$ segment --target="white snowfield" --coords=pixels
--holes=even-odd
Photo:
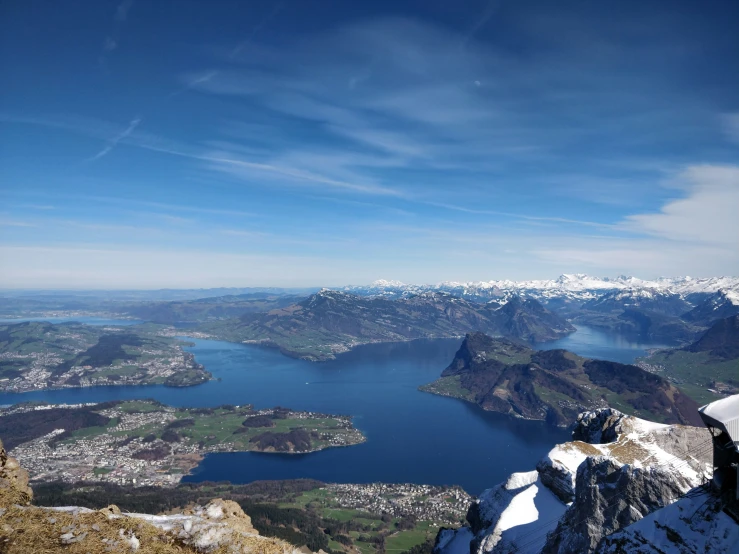
[[[500,280],[469,282],[446,281],[435,284],[408,284],[393,280],[378,280],[368,285],[343,287],[345,291],[361,294],[380,295],[415,294],[428,291],[448,291],[463,295],[496,296],[505,296],[511,294],[526,294],[541,298],[569,297],[579,299],[589,299],[597,297],[605,292],[621,290],[630,291],[632,295],[637,291],[652,291],[685,296],[697,293],[710,294],[722,290],[738,300],[732,302],[739,305],[739,277],[716,277],[702,278],[682,277],[670,278],[664,277],[652,280],[646,280],[630,276],[606,277],[602,278],[581,274],[565,274],[556,279],[520,281]]]
[[[484,521],[491,522],[480,542],[477,552],[506,551],[511,550],[523,553],[538,553],[544,545],[547,532],[554,530],[560,517],[564,514],[567,507],[552,491],[542,484],[537,471],[522,473],[513,473],[507,482],[484,492],[479,499],[480,513]],[[526,545],[530,537],[537,539]],[[466,552],[470,552],[468,543]]]
[[[684,450],[681,442],[676,437],[676,429],[683,426],[664,425],[621,414],[614,410],[610,411],[620,417],[617,424],[618,436],[614,443],[592,444],[580,441],[572,441],[555,446],[539,463],[536,471],[512,474],[506,482],[483,492],[477,501],[478,522],[472,524],[478,532],[466,527],[456,531],[445,531],[440,537],[436,552],[440,554],[482,554],[515,552],[521,554],[539,554],[547,541],[547,534],[555,530],[571,504],[575,491],[578,467],[588,458],[611,460],[618,467],[630,466],[635,470],[648,472],[666,470],[674,474],[680,491],[686,493],[710,478],[711,465],[708,461],[706,448],[710,448],[701,436],[697,448]],[[666,503],[674,502],[677,498],[667,498]],[[647,515],[637,512],[637,519]],[[592,440],[598,440],[600,436],[596,434]]]
[[[725,289],[727,290],[721,290],[726,298],[730,302],[734,305],[739,306],[739,290]]]

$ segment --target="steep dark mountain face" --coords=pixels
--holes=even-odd
[[[633,334],[651,340],[689,340],[695,336],[696,332],[695,328],[684,324],[679,318],[668,316],[658,313],[635,309],[628,309],[618,316],[620,322],[619,331],[624,334]]]
[[[632,413],[671,423],[700,424],[696,403],[665,379],[635,366],[606,361],[586,359],[564,350],[536,351],[506,339],[495,339],[479,332],[468,335],[449,366],[445,369],[440,380],[423,388],[427,391],[461,397],[474,402],[484,409],[562,425],[571,420],[581,411],[613,404],[631,407]]]
[[[684,320],[679,317],[637,308],[629,308],[619,312],[599,312],[582,310],[573,317],[574,322],[587,325],[644,341],[663,342],[670,344],[675,344],[693,341],[704,328]]]
[[[722,319],[715,323],[703,336],[686,349],[691,352],[709,352],[712,357],[727,360],[739,359],[739,315],[735,315],[726,319]],[[739,374],[739,366],[737,370]]]
[[[285,334],[296,334],[306,329],[346,335],[362,339],[373,339],[388,337],[403,339],[460,334],[472,329],[485,329],[492,333],[498,330],[493,310],[486,306],[473,303],[446,294],[430,293],[399,300],[362,297],[331,291],[323,291],[293,305],[263,314],[246,314],[240,318],[242,323]]]
[[[630,309],[637,309],[670,316],[680,316],[693,307],[679,295],[671,292],[645,289],[628,289],[622,290],[610,291],[583,304],[582,309],[597,312],[607,313],[620,312]]]
[[[692,323],[696,325],[709,326],[718,320],[723,319],[739,314],[739,294],[721,290],[707,298],[701,303],[691,310],[681,316],[683,320]]]
[[[202,326],[204,331],[228,340],[262,341],[279,347],[287,354],[312,359],[326,359],[357,344],[384,341],[399,341],[420,338],[436,338],[462,336],[466,333],[478,331],[496,335],[507,335],[517,339],[542,341],[561,337],[574,331],[574,327],[533,300],[513,299],[501,307],[495,303],[481,304],[443,293],[424,293],[404,298],[363,297],[336,291],[324,290],[295,304],[263,313],[243,315],[239,318]]]
[[[522,299],[518,296],[514,296],[496,312],[502,334],[523,339],[529,341],[540,341],[553,340],[574,331],[574,327],[562,318],[544,307],[541,303],[534,299]]]

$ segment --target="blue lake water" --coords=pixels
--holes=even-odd
[[[186,481],[225,480],[243,482],[264,479],[312,478],[336,482],[405,482],[460,485],[473,494],[504,480],[511,472],[530,470],[554,444],[569,439],[569,432],[543,424],[485,412],[470,403],[420,392],[416,388],[437,378],[453,357],[462,340],[419,340],[406,343],[365,345],[325,363],[313,363],[285,357],[275,350],[216,341],[192,339],[195,345],[189,349],[218,380],[187,388],[169,388],[161,386],[99,387],[0,395],[0,404],[37,400],[59,403],[97,402],[114,399],[153,398],[175,406],[206,406],[253,403],[256,407],[286,406],[295,409],[355,415],[355,424],[368,438],[365,444],[302,455],[284,455],[253,453],[209,454]],[[605,339],[596,333],[587,335],[578,351],[578,341],[571,338],[568,348],[588,356],[594,347],[604,352],[604,357],[627,362],[642,354],[646,345],[589,345],[588,341]],[[561,340],[546,346],[563,348]]]
[[[576,326],[577,331],[563,338],[558,340],[535,344],[534,347],[541,349],[565,349],[584,357],[609,360],[624,363],[633,363],[636,358],[643,356],[651,349],[662,348],[670,348],[667,344],[633,340],[617,334],[610,334],[591,327],[581,326]]]
[[[140,324],[145,322],[140,320],[122,319],[113,319],[91,316],[66,316],[64,317],[43,317],[7,318],[0,318],[0,324],[13,323],[19,323],[31,321],[42,321],[56,324],[57,323],[76,322],[91,325],[101,326],[106,325],[111,325],[124,326]]]

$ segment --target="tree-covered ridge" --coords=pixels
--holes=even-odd
[[[476,303],[444,293],[428,293],[397,299],[358,296],[336,291],[324,290],[298,303],[264,313],[246,314],[239,318],[203,325],[199,329],[224,340],[261,342],[278,347],[286,354],[313,360],[324,360],[362,343],[401,341],[422,338],[440,338],[461,336],[469,332],[480,331],[496,335],[505,335],[527,340],[549,340],[564,336],[574,331],[574,327],[532,299],[524,300],[514,297],[502,306],[495,302],[487,304]]]
[[[172,386],[189,386],[207,381],[211,376],[189,353],[182,350],[183,343],[172,337],[162,336],[158,327],[153,325],[143,325],[122,327],[110,326],[93,326],[76,323],[26,322],[0,325],[0,390],[19,392],[38,389],[102,385],[160,384]]]
[[[563,425],[572,420],[580,411],[607,406],[654,420],[675,423],[699,424],[696,403],[663,377],[646,371],[636,366],[607,361],[586,359],[564,350],[537,351],[509,340],[492,338],[480,332],[468,335],[453,360],[440,379],[421,388],[425,391],[461,398],[476,403],[484,409],[531,419],[545,420],[554,424]]]

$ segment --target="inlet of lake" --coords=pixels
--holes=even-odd
[[[568,430],[484,411],[471,403],[421,392],[416,387],[434,381],[451,361],[462,339],[420,340],[402,343],[364,345],[322,364],[287,358],[276,350],[212,340],[190,339],[195,345],[187,348],[217,379],[204,384],[183,389],[160,386],[110,386],[40,391],[18,394],[0,393],[0,405],[34,400],[55,403],[99,402],[117,399],[153,398],[169,405],[198,407],[225,404],[253,404],[258,408],[284,406],[292,409],[354,415],[354,424],[368,437],[365,443],[349,447],[333,448],[309,454],[227,453],[209,454],[185,481],[229,481],[239,483],[268,479],[312,478],[328,482],[358,483],[381,482],[395,483],[458,484],[474,495],[506,479],[509,473],[534,470],[537,462],[553,445],[570,439]],[[628,363],[657,345],[631,342],[583,327],[565,339],[537,345],[541,348],[565,348],[578,354]],[[97,323],[91,317],[85,323]]]

